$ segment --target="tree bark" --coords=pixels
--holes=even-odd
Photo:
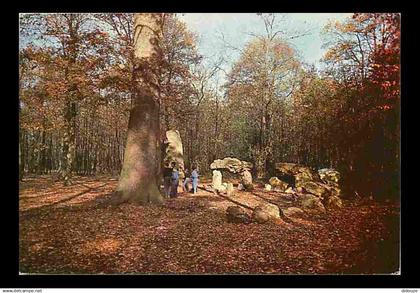
[[[75,102],[68,102],[66,111],[65,120],[66,127],[65,128],[63,144],[62,171],[62,176],[64,180],[64,185],[68,186],[68,185],[72,184],[72,179],[73,163],[75,155],[75,124],[76,110],[76,106]]]
[[[158,161],[160,148],[159,145],[159,110],[158,105],[154,98],[156,93],[152,88],[150,76],[147,79],[142,73],[150,74],[150,70],[142,70],[139,76],[142,82],[140,92],[135,97],[130,114],[124,160],[117,190],[120,202],[128,201],[141,204],[152,203],[160,203],[164,201],[158,187]],[[150,62],[150,57],[156,52],[156,48],[151,42],[159,28],[154,16],[150,14],[136,14],[135,19],[135,31],[134,35],[135,43],[135,57],[140,61],[139,68]]]
[[[24,145],[24,130],[22,129],[20,129],[19,146],[19,181],[21,181],[23,180],[24,170],[25,160],[24,155],[25,153],[23,143]]]
[[[42,174],[46,173],[46,150],[47,152],[46,143],[46,133],[45,129],[43,129],[41,132],[41,141],[40,160],[38,166],[38,174]],[[43,128],[45,128],[44,124],[43,127]]]

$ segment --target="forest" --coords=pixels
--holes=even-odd
[[[20,267],[22,271],[49,273],[276,273],[284,274],[315,273],[391,273],[398,270],[400,175],[400,13],[355,13],[341,21],[330,21],[321,31],[325,53],[319,67],[307,63],[291,40],[308,33],[304,31],[290,33],[282,25],[288,15],[258,14],[264,33],[247,32],[253,37],[240,49],[221,36],[220,41],[226,52],[212,59],[200,53],[199,40],[205,37],[190,29],[177,13],[136,14],[132,13],[27,13],[19,16],[19,150]],[[280,165],[286,163],[313,170],[332,169],[340,175],[340,209],[320,215],[307,214],[293,221],[292,213],[283,212],[300,194],[293,185],[294,198],[288,198],[287,192],[272,190]],[[198,195],[183,194],[166,200],[161,191],[166,133],[176,129],[182,142],[183,168],[199,170]],[[255,189],[243,191],[235,189],[234,196],[215,190],[212,163],[228,157],[249,163]],[[226,223],[223,212],[233,203],[255,211],[253,196],[278,205],[281,217],[268,225]],[[118,204],[104,205],[105,198],[119,196]],[[238,178],[224,173],[224,177],[238,187]],[[388,263],[379,256],[384,253],[392,255]],[[95,204],[84,209],[82,205],[92,199]],[[233,58],[229,51],[234,50],[239,58]]]

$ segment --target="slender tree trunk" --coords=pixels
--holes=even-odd
[[[79,38],[77,30],[77,26],[74,14],[69,14],[69,29],[70,41],[68,45],[67,52],[69,58],[68,65],[65,69],[65,78],[71,87],[68,93],[64,118],[65,122],[65,126],[63,142],[62,167],[61,174],[64,181],[64,185],[68,186],[68,185],[72,184],[72,177],[75,154],[75,148],[76,144],[75,140],[76,126],[76,103],[74,98],[76,97],[77,84],[73,80],[69,79],[69,74],[75,65],[78,53],[77,48],[77,43],[79,42]]]
[[[46,157],[46,170],[48,174],[50,174],[52,169],[53,151],[52,137],[52,133],[50,133],[48,137],[48,149]]]
[[[140,75],[143,82],[141,92],[135,96],[130,114],[124,160],[117,190],[121,201],[128,201],[142,204],[149,203],[161,203],[163,199],[158,187],[158,166],[157,161],[159,157],[159,139],[160,135],[159,128],[159,108],[153,97],[155,91],[151,89],[147,79]],[[149,63],[151,55],[156,53],[156,47],[150,43],[155,34],[152,30],[157,31],[159,28],[153,15],[149,14],[136,14],[135,19],[135,57],[140,59],[141,62]]]
[[[38,174],[44,174],[46,171],[46,133],[44,128],[41,133],[40,158],[39,164],[38,167]]]

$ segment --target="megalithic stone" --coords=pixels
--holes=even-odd
[[[252,190],[253,188],[252,175],[250,171],[248,170],[244,170],[241,174],[241,182],[247,191],[248,190]]]
[[[165,140],[166,145],[164,162],[165,166],[169,167],[171,166],[171,162],[176,162],[180,172],[183,172],[184,168],[183,150],[182,141],[178,130],[168,130],[166,133],[166,142]]]
[[[212,186],[214,190],[217,190],[221,189],[222,185],[222,173],[218,170],[213,170],[212,185]]]
[[[227,170],[230,172],[235,174],[243,172],[245,170],[249,170],[253,167],[252,163],[246,162],[247,161],[242,161],[236,158],[228,157],[227,157],[222,160],[218,159],[212,162],[210,166],[211,169],[213,170],[217,169],[222,170]]]

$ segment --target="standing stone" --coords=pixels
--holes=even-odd
[[[226,193],[227,191],[227,183],[222,183],[219,188],[216,189],[216,191],[218,191],[220,193]]]
[[[166,139],[165,143],[166,145],[164,162],[167,167],[170,167],[171,162],[176,162],[180,173],[180,177],[183,178],[184,176],[184,170],[183,149],[182,142],[179,131],[177,130],[168,130],[166,133]]]
[[[227,183],[226,188],[227,196],[230,196],[234,194],[234,188],[232,183]]]
[[[241,178],[243,186],[244,186],[246,190],[252,190],[253,188],[252,180],[252,176],[250,172],[251,171],[246,170],[242,172],[242,178]]]
[[[216,190],[220,190],[222,186],[222,173],[218,170],[213,170],[212,185],[213,189]]]

